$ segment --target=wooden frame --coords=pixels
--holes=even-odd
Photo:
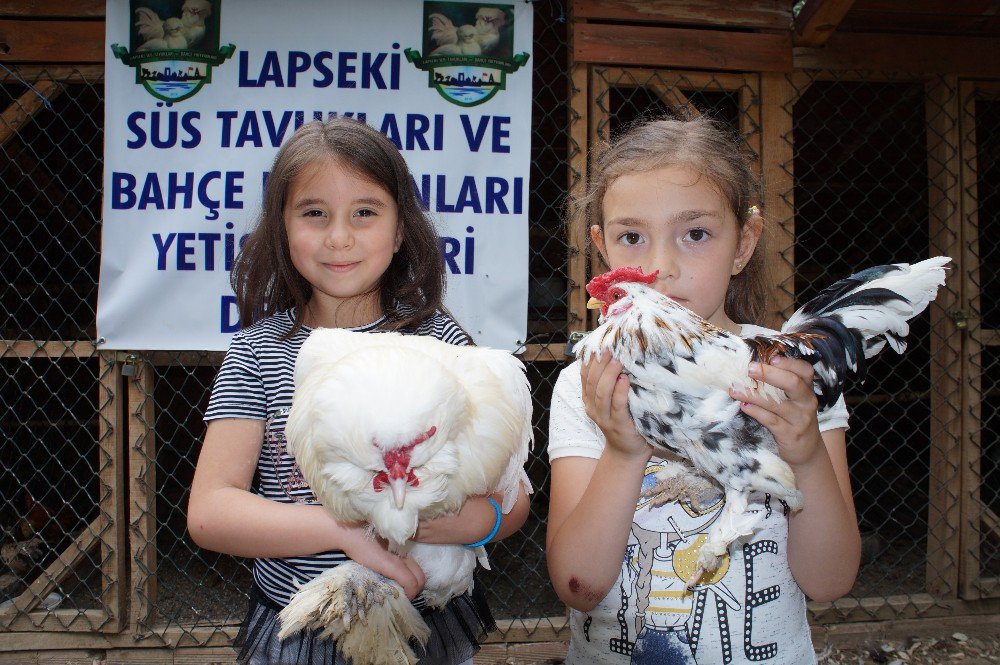
[[[962,81],[959,96],[962,107],[961,120],[961,174],[962,292],[961,307],[968,315],[962,358],[962,423],[963,437],[961,449],[961,569],[960,586],[964,598],[1000,597],[1000,577],[982,577],[980,559],[983,535],[988,534],[1000,535],[1000,519],[981,501],[980,492],[982,477],[980,463],[983,390],[983,365],[980,360],[985,348],[1000,347],[1000,329],[983,329],[979,315],[981,308],[978,195],[976,101],[983,99],[1000,101],[1000,82]]]
[[[961,394],[958,376],[955,372],[963,353],[961,336],[954,335],[954,326],[948,315],[958,304],[962,279],[952,272],[946,285],[930,308],[931,326],[931,408],[929,466],[927,563],[925,576],[927,591],[938,597],[956,597],[959,589],[958,566],[954,565],[959,550],[960,496]],[[957,258],[960,254],[959,164],[958,89],[957,77],[947,77],[926,86],[929,234],[932,255],[941,254]]]
[[[792,105],[813,80],[852,80],[854,70],[865,68],[864,80],[899,80],[881,72],[911,71],[910,81],[934,75],[926,87],[930,237],[932,250],[959,258],[959,266],[931,310],[931,479],[926,593],[809,604],[816,634],[828,640],[892,625],[911,634],[959,613],[967,623],[985,623],[981,615],[1000,613],[1000,579],[979,576],[978,540],[981,533],[1000,533],[1000,519],[982,504],[979,487],[982,369],[972,360],[986,348],[1000,345],[1000,330],[985,330],[972,319],[967,333],[955,334],[953,311],[978,311],[976,231],[975,99],[1000,97],[999,83],[961,80],[961,76],[1000,77],[1000,40],[991,38],[837,33],[821,28],[842,19],[850,0],[808,2],[796,36],[789,32],[790,6],[780,0],[750,0],[737,6],[726,0],[661,0],[641,4],[625,0],[573,0],[569,52],[568,190],[577,196],[585,186],[591,149],[606,135],[608,73],[652,80],[652,89],[672,106],[683,105],[677,81],[726,81],[741,90],[741,106],[761,130],[750,137],[766,184],[765,207],[775,233],[768,257],[777,291],[773,317],[789,315],[794,296],[794,235]],[[217,363],[222,354],[151,354],[141,357],[102,352],[88,340],[6,340],[0,343],[0,358],[97,359],[100,410],[97,437],[101,488],[100,517],[89,524],[0,619],[0,662],[25,662],[26,652],[40,651],[46,663],[83,659],[86,649],[107,650],[108,662],[214,662],[231,658],[235,625],[200,627],[165,622],[156,616],[156,463],[154,365]],[[63,92],[67,83],[91,82],[104,74],[104,0],[0,1],[0,63],[18,63],[17,72],[51,100]],[[102,609],[39,611],[38,601],[96,552],[100,552]],[[587,329],[584,286],[590,269],[585,251],[587,229],[575,222],[569,229],[567,333]],[[484,651],[512,653],[510,645],[567,640],[565,617],[506,621]],[[0,116],[0,147],[45,108],[38,95],[28,90]],[[526,344],[518,355],[526,362],[566,361],[563,344]],[[135,370],[131,377],[121,376],[125,363]]]

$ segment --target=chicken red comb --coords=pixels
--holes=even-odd
[[[656,279],[658,271],[645,275],[640,267],[622,267],[607,272],[592,278],[586,287],[588,294],[596,298],[602,299],[602,297],[612,285],[623,282],[635,282],[647,284],[652,284]]]

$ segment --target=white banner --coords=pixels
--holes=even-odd
[[[526,337],[528,276],[528,177],[530,164],[532,5],[528,3],[297,0],[291,3],[256,0],[108,0],[106,22],[105,166],[101,268],[97,317],[100,348],[139,350],[225,350],[239,320],[228,277],[241,240],[259,213],[262,184],[279,145],[303,122],[344,114],[363,120],[397,142],[414,175],[416,189],[437,224],[449,277],[446,305],[479,344],[515,350]]]

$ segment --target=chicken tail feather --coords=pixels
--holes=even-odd
[[[816,390],[821,408],[832,406],[841,395],[847,378],[864,381],[867,370],[866,359],[872,357],[888,344],[897,353],[904,352],[909,328],[908,321],[922,312],[935,297],[939,288],[945,281],[945,268],[951,257],[939,256],[913,264],[894,264],[872,267],[832,284],[796,311],[783,327],[780,334],[762,336],[749,340],[755,360],[767,363],[771,356],[779,354],[805,359],[814,365],[816,372]]]

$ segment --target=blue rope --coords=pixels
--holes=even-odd
[[[44,105],[48,110],[53,111],[54,109],[50,100],[46,97],[36,88],[25,80],[16,72],[11,70],[1,63],[0,64],[0,68],[6,71],[34,92],[42,101]]]

